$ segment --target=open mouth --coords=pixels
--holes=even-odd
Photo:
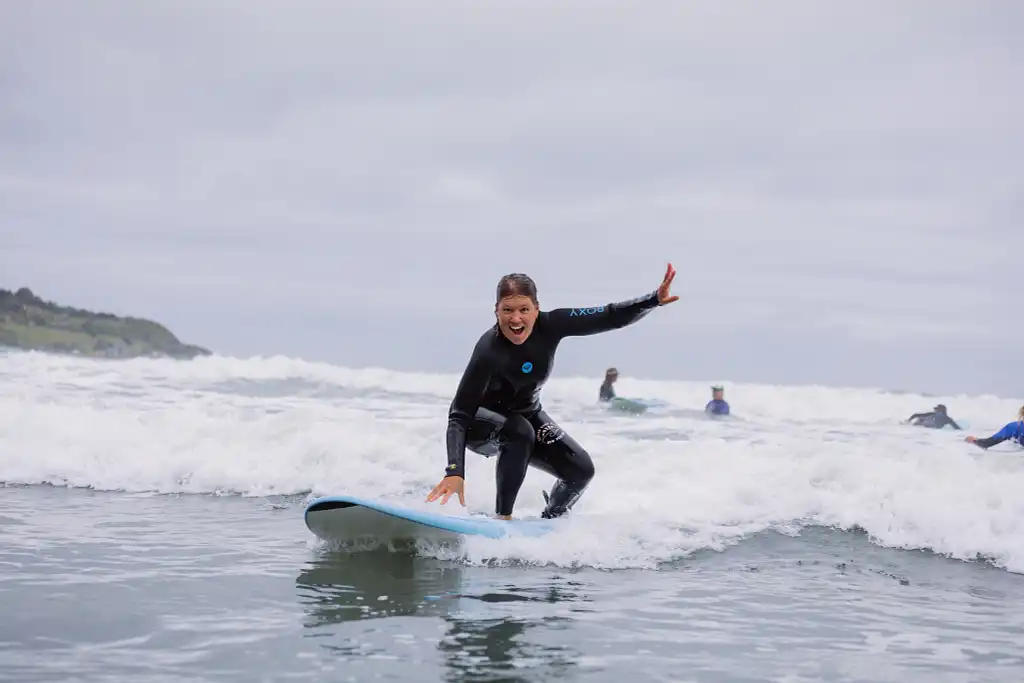
[[[521,336],[525,331],[525,325],[510,325],[509,329],[512,334],[516,336]]]

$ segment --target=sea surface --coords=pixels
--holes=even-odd
[[[418,504],[443,474],[446,410],[459,377],[339,367],[284,358],[104,361],[10,351],[0,357],[0,681],[249,681],[624,681],[737,682],[1024,682],[1024,452],[1006,443],[984,452],[963,442],[964,432],[910,428],[899,421],[942,402],[978,436],[988,436],[1014,417],[1021,399],[986,396],[925,396],[879,390],[725,384],[734,416],[711,420],[700,411],[710,396],[708,382],[659,382],[620,378],[617,393],[656,404],[642,416],[610,412],[595,402],[599,378],[554,378],[543,393],[548,412],[593,454],[598,476],[572,513],[548,537],[499,540],[471,537],[460,547],[424,547],[415,552],[339,550],[315,538],[303,525],[303,506],[316,496],[343,492]],[[452,514],[493,512],[493,461],[468,454],[467,509],[448,503]],[[551,477],[530,471],[515,514],[538,515]]]

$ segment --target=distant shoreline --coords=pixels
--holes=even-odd
[[[24,287],[14,291],[0,289],[0,347],[102,358],[166,357],[185,360],[213,354],[207,349],[181,341],[163,325],[147,319],[100,313],[59,305],[36,296],[30,289]]]

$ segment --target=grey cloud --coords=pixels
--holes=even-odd
[[[973,388],[1013,385],[990,360],[1019,346],[1024,327],[1011,312],[1019,267],[1024,101],[1016,84],[1024,10],[1014,2],[764,3],[396,3],[154,2],[6,3],[0,13],[0,127],[0,223],[0,270],[9,281],[73,303],[170,316],[199,344],[210,334],[226,352],[256,352],[261,338],[281,352],[390,365],[419,361],[452,371],[462,367],[458,352],[488,318],[494,283],[501,273],[523,269],[539,279],[544,306],[608,301],[653,289],[668,259],[677,264],[681,304],[628,336],[576,346],[559,368],[613,350],[622,364],[663,333],[704,362],[643,351],[650,372],[688,373],[880,383],[969,382]],[[445,320],[438,348],[414,336],[405,343],[381,344],[385,332],[400,334],[403,319]],[[815,348],[853,360],[839,364],[816,359]],[[288,317],[287,331],[259,312]],[[920,365],[922,344],[933,364]]]

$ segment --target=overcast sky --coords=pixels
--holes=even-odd
[[[593,305],[654,290],[669,259],[679,270],[674,289],[683,298],[630,329],[563,345],[555,373],[600,375],[612,363],[625,375],[681,379],[867,385],[907,390],[1021,395],[1024,168],[1024,4],[1014,0],[865,2],[680,0],[391,2],[43,0],[0,3],[0,288],[26,287],[59,303],[157,318],[184,340],[234,355],[283,354],[342,364],[459,372],[479,334],[492,322],[494,283],[507,271],[526,271],[539,282],[542,307]]]

